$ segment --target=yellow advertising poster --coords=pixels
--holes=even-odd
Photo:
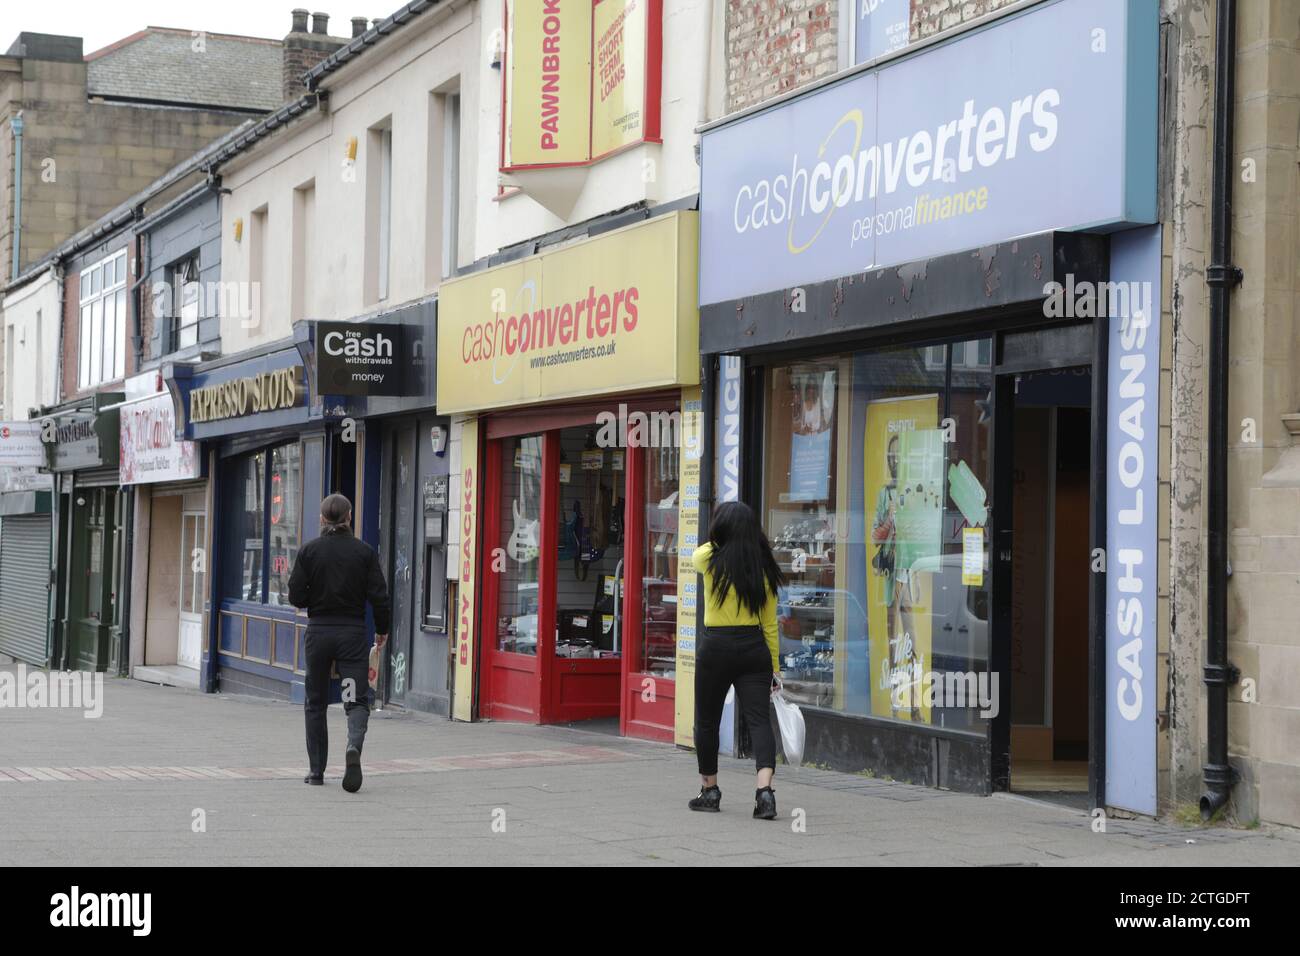
[[[681,390],[681,439],[682,445],[678,526],[678,574],[677,641],[675,679],[675,743],[680,746],[694,747],[694,689],[697,606],[697,574],[691,561],[700,538],[699,505],[702,440],[702,410],[701,389],[697,386]]]
[[[871,401],[867,408],[864,462],[866,502],[870,524],[867,582],[872,714],[928,723],[931,718],[924,692],[924,676],[932,667],[931,609],[935,574],[941,570],[944,448],[942,430],[938,427],[939,397],[932,394]]]
[[[590,154],[591,54],[592,7],[590,3],[555,0],[507,0],[508,43],[506,58],[508,73],[505,167],[520,167],[588,162]]]
[[[647,34],[650,0],[596,0],[593,16],[591,155],[596,158],[645,138],[647,63]]]
[[[478,575],[477,563],[479,510],[478,506],[481,477],[478,466],[478,422],[470,419],[463,424],[461,434],[461,461],[459,499],[459,544],[456,556],[458,587],[455,630],[457,644],[454,660],[454,674],[452,712],[454,719],[468,721],[472,719],[475,676],[475,587]]]
[[[698,384],[699,378],[697,283],[698,243],[697,212],[683,211],[655,218],[594,239],[442,284],[438,309],[437,401],[440,414],[472,411],[641,388]]]

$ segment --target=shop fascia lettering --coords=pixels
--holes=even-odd
[[[492,358],[573,343],[585,332],[586,341],[597,341],[614,336],[620,330],[631,333],[638,324],[638,289],[634,284],[608,293],[598,292],[593,284],[585,297],[556,306],[547,306],[467,326],[462,337],[462,361],[467,365]]]
[[[828,132],[822,147],[845,125],[857,126],[854,150],[833,159],[824,159],[810,169],[801,165],[798,153],[794,155],[789,176],[782,174],[739,187],[733,205],[733,227],[738,235],[809,215],[824,214],[832,203],[839,208],[877,196],[883,186],[884,195],[895,193],[904,179],[911,188],[921,188],[925,183],[955,180],[954,172],[969,173],[977,163],[986,168],[1014,158],[1024,142],[1035,153],[1047,152],[1058,139],[1058,118],[1055,111],[1061,102],[1060,90],[1050,87],[1012,102],[1007,110],[995,105],[976,113],[976,99],[966,99],[961,117],[938,126],[933,133],[924,128],[891,142],[858,149],[866,126],[861,109],[848,110]]]
[[[295,407],[301,399],[302,366],[293,366],[287,368],[236,379],[215,385],[195,389],[191,392],[190,419],[196,424]]]
[[[329,355],[337,357],[360,358],[392,358],[394,353],[393,341],[380,332],[368,337],[359,331],[348,333],[337,331],[331,331],[324,336],[323,349]]]

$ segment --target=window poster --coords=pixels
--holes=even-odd
[[[790,375],[792,427],[789,501],[824,501],[829,494],[834,428],[835,371],[818,369]]]
[[[931,611],[934,576],[942,550],[943,481],[945,450],[942,431],[938,428],[939,400],[938,394],[874,400],[868,403],[864,447],[864,476],[870,525],[867,579],[869,656],[872,678],[871,709],[875,715],[929,723],[930,713],[922,692],[924,675],[931,666]]]

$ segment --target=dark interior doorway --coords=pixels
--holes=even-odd
[[[1003,571],[1008,580],[1001,590],[1003,658],[1009,686],[1008,738],[1010,790],[1060,798],[1087,792],[1089,780],[1089,539],[1092,436],[1092,374],[1089,366],[1016,373],[998,390],[1002,401],[998,412],[1009,425],[999,496],[1010,520],[1002,529]]]

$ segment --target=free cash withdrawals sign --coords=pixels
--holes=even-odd
[[[1056,0],[705,132],[701,200],[701,305],[711,304],[959,251],[1054,229],[1099,228],[1155,222],[1155,187],[1158,12],[1156,0]]]

